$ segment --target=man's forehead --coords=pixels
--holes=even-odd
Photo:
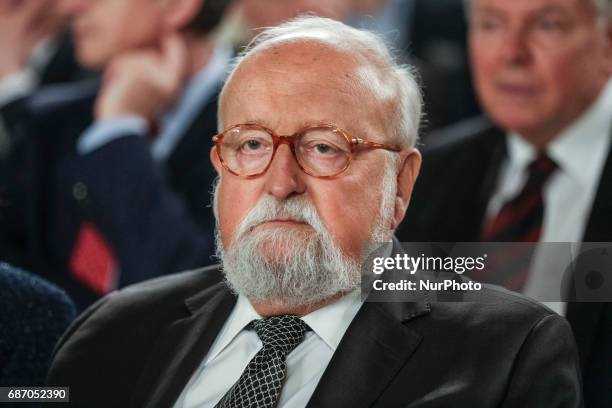
[[[238,71],[247,71],[251,75],[256,75],[262,71],[287,70],[289,75],[295,70],[308,72],[327,72],[331,74],[344,73],[349,76],[363,63],[356,55],[338,48],[333,45],[315,38],[298,38],[280,42],[275,42],[260,49],[245,58]],[[331,79],[335,75],[329,75]]]
[[[312,41],[276,44],[259,51],[243,59],[227,85],[228,102],[247,97],[267,98],[298,97],[302,96],[328,98],[355,98],[363,94],[363,85],[360,80],[360,66],[351,55]]]
[[[296,131],[299,123],[333,123],[349,131],[354,128],[358,130],[386,134],[390,112],[395,112],[395,90],[382,76],[381,70],[361,55],[315,39],[310,38],[272,44],[248,56],[241,62],[228,83],[221,107],[223,126],[227,127],[238,122],[260,122],[267,120],[267,125],[278,130],[277,125],[288,121],[285,115],[275,114],[280,110],[291,111],[292,126],[284,131]]]
[[[369,95],[368,100],[376,99],[383,102],[394,97],[394,89],[384,79],[382,73],[370,58],[315,38],[301,38],[288,41],[276,42],[250,55],[244,59],[230,80],[229,88],[250,89],[258,87],[282,93],[285,90],[298,92],[302,89],[307,89],[312,92],[333,92],[345,97],[362,97]]]

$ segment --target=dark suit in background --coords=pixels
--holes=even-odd
[[[149,278],[198,266],[210,264],[214,249],[213,242],[214,218],[209,204],[211,187],[215,174],[208,158],[212,137],[216,133],[217,91],[205,102],[201,111],[189,126],[167,160],[161,164],[153,160],[148,139],[139,135],[126,134],[87,154],[80,154],[76,147],[78,139],[93,121],[93,107],[99,84],[91,80],[44,92],[30,99],[29,108],[32,119],[24,137],[28,140],[27,154],[17,173],[23,190],[13,198],[22,214],[26,238],[26,258],[32,269],[46,276],[66,288],[81,309],[100,296],[70,274],[70,260],[80,227],[84,221],[92,222],[110,245],[121,269],[118,285],[122,286]]]
[[[423,128],[425,135],[432,130],[452,124],[481,113],[474,92],[470,74],[466,40],[467,26],[463,0],[408,0],[414,3],[407,22],[407,33],[400,46],[410,61],[416,65],[422,78],[426,113]]]
[[[407,242],[478,242],[490,198],[495,189],[500,169],[506,154],[505,132],[493,126],[487,118],[481,117],[467,121],[431,135],[423,148],[423,165],[413,193],[409,209],[397,233],[399,240]],[[581,360],[587,407],[612,407],[612,303],[585,303],[569,302],[566,316],[574,332]],[[612,152],[608,152],[600,182],[582,240],[586,242],[612,242]]]
[[[25,130],[32,120],[31,113],[28,108],[29,95],[25,95],[11,101],[0,107],[0,258],[25,267],[28,271],[33,268],[26,250],[28,238],[25,231],[23,207],[24,203],[15,203],[15,195],[19,195],[27,178],[28,169],[24,169],[31,143],[25,137]],[[37,86],[31,93],[35,93],[46,87],[68,83],[92,76],[92,73],[86,71],[79,66],[74,55],[73,43],[68,33],[63,33],[59,38],[55,49],[50,59],[43,67],[39,68]]]
[[[575,348],[568,325],[563,318],[534,302],[506,291],[489,287],[478,293],[466,293],[465,302],[436,303],[426,293],[414,302],[398,303],[364,303],[342,339],[307,406],[313,407],[450,407],[579,407],[580,389]],[[142,283],[109,295],[86,311],[66,335],[55,356],[48,380],[48,385],[67,385],[71,387],[71,402],[85,406],[157,407],[172,406],[207,353],[236,302],[216,266]],[[95,393],[99,387],[113,389],[112,393]]]
[[[11,267],[7,264],[0,262],[0,386],[42,386],[50,363],[53,348],[76,314],[74,305],[62,290],[33,275]]]

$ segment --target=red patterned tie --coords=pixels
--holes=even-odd
[[[498,242],[538,242],[541,234],[544,209],[542,190],[548,179],[557,167],[555,163],[545,154],[541,153],[529,166],[529,175],[528,179],[519,195],[505,204],[496,217],[489,221],[482,230],[481,241]]]
[[[544,153],[540,153],[536,159],[529,165],[529,172],[528,179],[519,195],[505,204],[497,215],[486,223],[481,233],[481,241],[494,242],[538,242],[541,235],[544,210],[543,189],[547,181],[558,166]],[[500,248],[498,252],[490,255],[487,264],[487,269],[482,276],[474,276],[475,279],[483,278],[482,280],[502,285],[512,290],[520,290],[525,286],[534,247],[526,245],[515,245]]]
[[[72,274],[81,282],[98,294],[103,295],[115,289],[117,284],[117,263],[112,251],[108,244],[100,233],[93,224],[87,222],[82,224],[76,240],[70,260],[70,269]]]

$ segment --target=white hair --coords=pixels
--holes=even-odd
[[[382,38],[371,32],[353,28],[332,19],[306,15],[298,17],[275,27],[267,28],[256,37],[236,59],[226,82],[221,92],[219,107],[223,106],[223,99],[234,74],[243,61],[273,45],[286,42],[305,41],[316,41],[332,47],[341,52],[349,54],[365,64],[368,69],[360,70],[361,82],[365,91],[383,101],[391,101],[390,108],[386,109],[392,124],[393,134],[388,136],[391,142],[404,147],[412,147],[417,143],[423,103],[422,96],[415,72],[412,67],[398,64]],[[218,121],[220,132],[224,127],[222,110],[220,107]]]

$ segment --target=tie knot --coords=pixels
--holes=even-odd
[[[299,317],[291,315],[283,315],[281,316],[275,316],[264,319],[251,321],[253,326],[264,346],[276,350],[281,351],[286,355],[290,353],[302,340],[306,331],[310,329],[307,324],[302,321]]]
[[[543,185],[550,176],[556,169],[557,165],[546,153],[540,152],[536,159],[529,164],[529,179],[528,184],[533,185]]]

